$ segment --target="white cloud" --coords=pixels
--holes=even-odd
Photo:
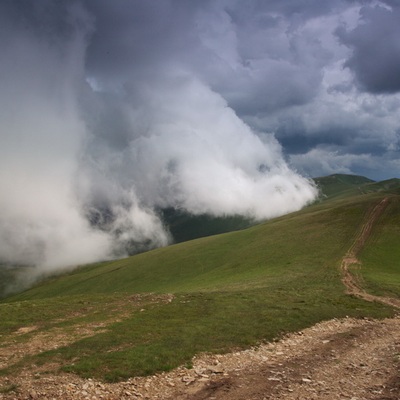
[[[43,271],[124,255],[129,251],[165,245],[171,238],[156,213],[157,207],[176,206],[196,214],[207,212],[214,215],[243,214],[257,218],[267,218],[299,209],[316,196],[316,190],[308,181],[289,169],[283,157],[280,146],[272,135],[264,135],[263,141],[238,117],[223,98],[183,65],[158,71],[157,78],[141,80],[125,66],[126,74],[108,79],[103,75],[89,74],[92,91],[85,75],[85,62],[88,34],[93,28],[93,18],[63,3],[65,13],[60,13],[56,3],[46,3],[45,10],[32,5],[26,26],[11,18],[0,39],[3,61],[0,66],[0,134],[0,260],[8,263],[35,264]],[[44,12],[52,17],[50,27],[44,21]],[[43,34],[49,28],[54,29],[53,35]],[[61,28],[53,17],[64,22]]]

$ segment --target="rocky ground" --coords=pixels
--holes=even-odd
[[[366,319],[358,320],[348,318],[341,320],[332,320],[318,324],[301,332],[289,335],[280,341],[244,351],[221,355],[203,355],[193,359],[193,369],[180,368],[171,372],[145,378],[133,378],[121,383],[107,384],[90,379],[86,380],[71,374],[52,375],[46,372],[51,366],[39,367],[23,371],[18,376],[0,377],[0,387],[9,389],[8,393],[0,394],[1,399],[172,399],[182,400],[219,399],[249,399],[340,399],[359,400],[363,399],[386,400],[400,399],[400,317],[379,321]]]

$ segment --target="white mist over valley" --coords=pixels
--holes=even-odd
[[[259,220],[273,217],[299,209],[314,199],[317,192],[312,184],[289,167],[283,156],[281,146],[272,134],[254,132],[229,106],[226,100],[196,73],[179,61],[154,75],[140,70],[140,61],[125,65],[125,73],[103,77],[87,69],[88,50],[99,23],[80,2],[62,2],[62,15],[56,6],[45,2],[31,3],[29,8],[33,15],[16,15],[13,5],[1,13],[1,46],[2,50],[0,108],[1,149],[0,166],[0,257],[3,264],[36,265],[42,271],[124,256],[134,251],[168,245],[172,240],[156,209],[172,207],[194,214],[209,214],[215,216],[242,215]],[[151,44],[143,43],[152,51]]]

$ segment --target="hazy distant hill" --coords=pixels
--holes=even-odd
[[[364,186],[364,185],[374,183],[374,181],[368,178],[362,176],[343,174],[334,174],[328,176],[322,177],[318,177],[313,179],[314,181],[320,189],[323,195],[327,197],[332,197],[341,195],[345,192],[350,190],[356,193],[358,189]]]

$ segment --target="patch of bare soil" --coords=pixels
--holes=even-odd
[[[132,378],[125,382],[114,384],[106,384],[91,379],[85,380],[71,374],[56,374],[50,372],[54,366],[32,368],[23,371],[16,376],[0,377],[0,399],[140,399],[195,400],[215,399],[222,400],[302,400],[316,399],[331,400],[337,399],[360,400],[400,400],[400,317],[378,320],[335,319],[323,322],[297,333],[290,334],[280,341],[263,345],[248,350],[221,355],[201,355],[193,359],[193,368],[187,369],[182,367],[170,372],[148,377]],[[375,207],[368,216],[358,236],[344,258],[341,265],[343,280],[349,294],[356,295],[370,301],[380,301],[398,307],[396,299],[384,299],[367,294],[349,271],[349,265],[358,263],[357,256],[371,232],[373,224],[386,207],[387,199]]]
[[[33,326],[21,327],[7,340],[2,341],[0,348],[0,369],[3,369],[16,363],[28,355],[34,355],[42,352],[59,348],[67,345],[84,338],[89,337],[102,332],[106,330],[108,325],[122,320],[129,317],[135,307],[142,304],[167,303],[172,301],[174,295],[168,294],[157,295],[151,294],[137,294],[121,301],[115,305],[113,317],[107,319],[97,323],[76,324],[68,328],[55,327],[44,331],[38,331],[39,327]],[[69,318],[59,319],[57,322],[67,321],[71,316]],[[82,314],[75,313],[72,317],[82,316]],[[20,339],[25,340],[16,340],[17,336]]]
[[[104,328],[109,322],[105,322],[100,324],[93,324],[77,325],[67,332],[62,328],[54,328],[44,332],[39,332],[22,342],[11,340],[2,344],[0,348],[0,370],[16,363],[23,358],[27,356],[54,349],[67,345],[82,338],[91,336],[102,331],[98,329]],[[15,335],[22,335],[20,328]],[[32,331],[28,331],[25,333],[29,333]]]

